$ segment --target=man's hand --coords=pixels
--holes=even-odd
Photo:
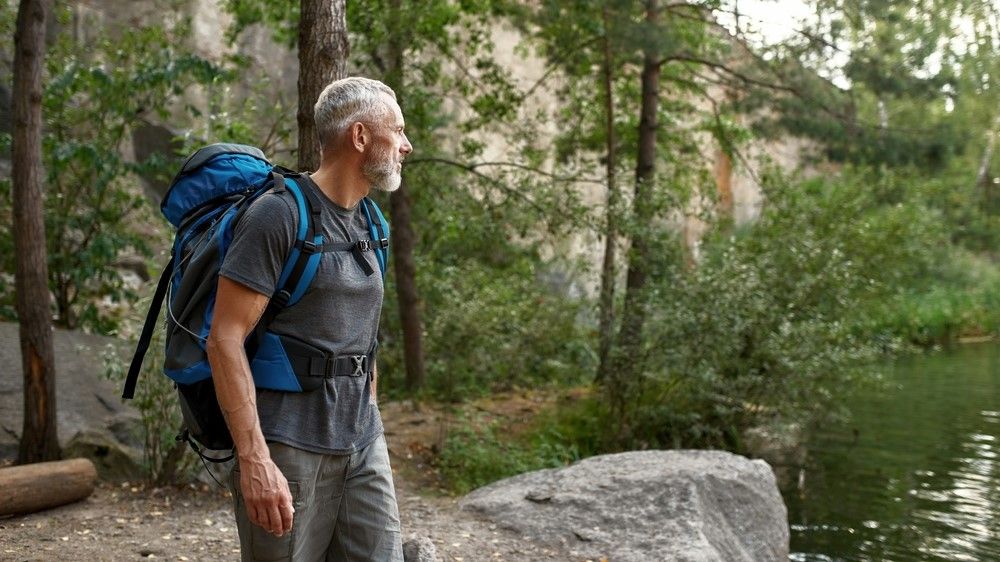
[[[244,499],[246,511],[251,522],[279,537],[290,531],[292,527],[294,510],[287,480],[274,463],[269,458],[264,460],[240,462],[240,484]]]

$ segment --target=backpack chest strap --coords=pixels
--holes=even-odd
[[[295,243],[295,248],[300,250],[304,254],[312,255],[320,253],[325,253],[343,251],[350,251],[358,265],[362,268],[366,276],[370,276],[374,273],[374,269],[364,257],[363,253],[376,250],[380,248],[384,249],[388,247],[388,240],[384,238],[378,241],[365,239],[353,242],[334,242],[316,243],[300,240]]]

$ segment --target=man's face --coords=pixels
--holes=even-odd
[[[401,169],[403,159],[413,150],[404,132],[404,123],[401,111],[397,103],[386,95],[387,110],[383,116],[373,121],[371,129],[373,137],[371,150],[367,151],[362,166],[362,172],[369,181],[373,189],[389,192],[397,190],[401,183]]]

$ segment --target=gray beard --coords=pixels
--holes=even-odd
[[[365,177],[370,183],[371,188],[376,190],[390,193],[398,190],[401,184],[401,174],[396,172],[395,165],[389,157],[380,161],[370,161],[365,163],[362,170]]]

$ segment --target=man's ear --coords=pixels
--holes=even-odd
[[[354,122],[350,128],[352,146],[359,152],[363,153],[365,150],[371,139],[370,131],[368,129],[362,122]]]

